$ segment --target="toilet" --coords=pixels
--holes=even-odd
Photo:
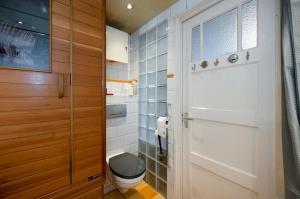
[[[126,192],[128,189],[133,188],[139,184],[143,179],[145,175],[145,164],[144,160],[143,160],[137,156],[127,152],[123,153],[121,153],[113,156],[107,157],[107,164],[108,176],[112,184],[122,193]]]

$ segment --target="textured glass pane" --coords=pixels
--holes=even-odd
[[[0,67],[15,68],[19,69],[43,71],[50,71],[49,56],[49,0],[34,0],[29,1],[11,0],[1,0],[0,3]]]
[[[166,53],[168,46],[168,38],[162,38],[164,39],[160,39],[158,42],[158,53],[159,55],[163,53]]]
[[[142,114],[147,114],[147,102],[140,102],[139,105],[139,113]]]
[[[139,91],[139,96],[141,101],[146,101],[147,99],[147,89],[145,88],[140,88]]]
[[[148,105],[148,114],[153,115],[157,114],[156,113],[155,107],[155,103],[153,102],[149,102]],[[155,94],[155,89],[154,91],[154,96]]]
[[[140,48],[145,46],[146,44],[146,34],[144,34],[140,36],[139,39],[139,46]]]
[[[166,101],[167,99],[167,88],[165,87],[158,87],[157,90],[157,100],[160,101]]]
[[[146,72],[146,62],[144,61],[140,62],[139,63],[139,73],[142,74]]]
[[[163,70],[165,71],[159,71],[157,74],[157,84],[159,85],[163,85],[167,84],[167,70]]]
[[[203,31],[204,55],[205,59],[209,58],[213,58],[222,55],[231,53],[237,51],[237,9],[234,9],[209,21],[204,24]]]
[[[200,58],[201,54],[200,47],[201,49],[200,42],[201,38],[200,33],[200,25],[195,27],[192,30],[192,41],[191,41],[192,43],[191,62],[194,63],[200,62]]]
[[[147,59],[148,59],[156,55],[156,43],[152,43],[151,45],[147,46]]]
[[[146,87],[147,85],[146,79],[146,75],[140,75],[139,78],[139,87]]]
[[[142,47],[144,48],[140,48],[139,51],[139,60],[141,61],[146,59],[146,47]]]
[[[147,67],[148,71],[146,72],[154,72],[156,69],[156,57],[154,57],[152,58],[147,60]]]
[[[148,89],[148,99],[154,100],[155,98],[155,92],[156,88],[155,90],[156,87],[151,87],[149,88]]]
[[[148,128],[147,127],[147,116],[143,115],[139,115],[139,123],[140,127]]]
[[[253,0],[247,3],[242,6],[242,48],[245,49],[252,48],[257,46],[257,4],[256,0]]]
[[[165,21],[159,25],[157,29],[157,34],[158,38],[160,38],[167,35],[168,22],[166,21]]]
[[[150,129],[154,131],[157,129],[157,118],[152,116],[148,116],[148,120],[149,128]],[[155,144],[155,136],[152,143]]]
[[[164,54],[158,57],[157,69],[159,70],[163,69],[167,69],[167,54]]]
[[[167,116],[167,103],[157,103],[157,112],[158,116]]]
[[[140,150],[145,153],[146,151],[146,147],[144,142],[142,142],[147,140],[147,130],[144,128],[139,128],[139,136],[140,140],[139,147]]]
[[[155,86],[156,84],[156,73],[149,73],[148,76],[148,86]]]
[[[147,33],[147,44],[152,42],[156,40],[156,28],[155,28],[151,30]]]

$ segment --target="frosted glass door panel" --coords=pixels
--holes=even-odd
[[[200,30],[201,32],[200,26],[201,25],[194,27],[192,30],[192,39],[191,43],[192,45],[191,62],[194,63],[200,62],[201,56],[201,48],[200,50],[201,46],[200,44],[201,42],[201,35]]]
[[[203,35],[204,55],[204,59],[212,58],[231,53],[237,51],[237,9],[234,9],[209,21],[204,23],[203,28]]]
[[[257,4],[256,0],[253,0],[243,5],[242,6],[242,47],[243,49],[247,49],[252,48],[257,46]]]

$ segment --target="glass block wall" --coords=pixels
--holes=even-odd
[[[146,166],[146,174],[145,181],[148,183],[166,197],[167,189],[167,139],[162,139],[163,158],[159,158],[159,146],[157,137],[155,136],[156,124],[157,118],[161,116],[167,116],[167,79],[168,35],[168,22],[166,20],[144,34],[139,36],[139,156],[145,160]]]

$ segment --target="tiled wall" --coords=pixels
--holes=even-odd
[[[137,100],[139,99],[135,96],[107,96],[107,104],[127,104],[127,115],[126,117],[110,119],[107,120],[107,157],[121,152],[129,152],[137,154],[138,128],[138,105]]]
[[[128,64],[124,63],[114,62],[108,62],[106,68],[106,72],[107,78],[118,79],[128,79]]]
[[[193,8],[204,1],[202,0],[179,0],[174,4],[170,7],[141,27],[140,26],[139,30],[132,34],[130,38],[130,45],[129,58],[130,62],[129,67],[129,76],[137,77],[138,63],[138,36],[141,35],[163,21],[167,19],[169,24],[168,31],[168,72],[172,72],[175,73],[175,77],[168,80],[168,111],[170,119],[169,135],[168,146],[168,174],[167,178],[168,184],[167,190],[168,188],[167,198],[171,199],[175,198],[174,181],[176,176],[174,174],[174,170],[176,166],[174,163],[175,140],[176,138],[174,135],[178,128],[176,128],[174,124],[181,121],[181,111],[177,105],[178,103],[178,95],[177,84],[179,80],[178,78],[178,74],[181,74],[181,70],[178,66],[176,56],[176,48],[177,40],[178,35],[176,35],[176,17]]]
[[[137,155],[138,145],[138,97],[132,95],[131,84],[126,83],[107,82],[107,89],[109,93],[113,93],[115,95],[106,97],[107,104],[127,104],[127,116],[121,118],[107,119],[106,144],[107,147],[106,152],[107,157],[121,152],[129,152]],[[116,63],[111,63],[107,65],[107,77],[114,79],[128,79],[128,64]],[[108,181],[105,187],[105,193],[110,191],[114,188]]]

